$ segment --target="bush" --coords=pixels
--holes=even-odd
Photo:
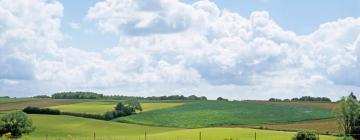
[[[293,138],[293,140],[318,140],[317,135],[315,132],[311,131],[301,131],[297,133]]]
[[[105,120],[110,120],[120,117],[127,116],[129,115],[121,111],[110,111],[108,112],[107,112],[103,115]]]
[[[1,118],[0,123],[0,136],[5,135],[10,138],[20,138],[23,134],[27,134],[34,131],[35,129],[32,125],[32,121],[27,117],[25,113],[19,111],[17,112],[13,112],[5,115]]]
[[[28,114],[46,114],[55,115],[59,115],[62,113],[59,110],[55,109],[44,108],[34,107],[29,106],[25,108],[24,107],[23,112],[24,112]]]
[[[132,114],[135,113],[135,108],[133,108],[130,106],[126,106],[121,102],[119,102],[115,107],[115,111],[119,113],[120,112],[122,112],[123,116],[127,116]]]
[[[101,120],[105,120],[105,119],[104,115],[96,114],[81,113],[67,112],[61,112],[62,115],[74,116],[77,117],[89,118]]]

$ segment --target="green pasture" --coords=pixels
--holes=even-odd
[[[131,123],[158,126],[179,127],[184,128],[195,128],[219,126],[240,125],[266,124],[273,123],[281,123],[320,119],[329,118],[334,118],[331,109],[312,108],[288,104],[269,104],[262,102],[230,102],[208,101],[200,101],[198,102],[190,102],[180,106],[144,112],[126,117],[122,117],[114,120],[120,122],[129,122]]]
[[[117,102],[115,101],[110,101],[112,102],[106,101],[91,101],[89,102],[85,102],[73,104],[64,105],[56,106],[51,107],[51,108],[56,109],[58,109],[65,112],[74,112],[83,113],[98,114],[102,114],[108,111],[110,111],[114,110],[114,108]],[[184,104],[182,103],[141,103],[144,112],[154,110],[168,108],[178,106]]]
[[[96,139],[109,140],[115,139],[122,140],[145,140],[145,131],[147,134],[147,140],[198,140],[201,131],[202,140],[222,140],[231,138],[235,140],[253,140],[256,131],[257,140],[290,140],[295,133],[289,132],[262,130],[243,128],[212,128],[190,129],[173,128],[165,127],[145,126],[133,124],[129,124],[106,121],[59,115],[29,115],[33,122],[37,130],[22,139],[41,140],[48,138],[48,140],[65,140],[69,139],[74,140],[82,140],[93,139],[94,132]],[[336,137],[328,136],[320,136],[322,140],[334,140]]]

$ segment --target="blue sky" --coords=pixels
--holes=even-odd
[[[320,24],[339,19],[349,17],[356,17],[360,16],[360,1],[356,0],[348,0],[344,1],[336,0],[323,0],[309,1],[289,0],[285,1],[281,0],[237,0],[233,1],[215,0],[211,0],[214,2],[222,9],[226,9],[237,13],[248,18],[253,11],[268,11],[273,19],[281,26],[285,29],[293,31],[298,34],[308,34],[316,30]],[[84,18],[87,14],[88,9],[96,3],[96,0],[79,0],[75,1],[71,0],[59,0],[65,7],[64,11],[63,22],[65,24],[61,29],[66,33],[71,34],[73,39],[63,42],[64,46],[78,47],[92,51],[96,51],[105,47],[112,47],[116,45],[117,41],[117,37],[113,35],[101,33],[95,30],[96,26],[94,22],[86,21]],[[73,22],[80,23],[83,29],[75,30],[69,27],[68,23]],[[198,0],[182,0],[190,4],[192,4]],[[91,30],[91,33],[84,31],[85,30]],[[87,40],[93,40],[91,42]]]
[[[291,98],[305,95],[314,96],[325,96],[337,99],[353,91],[360,96],[360,33],[360,0],[322,0],[310,1],[288,0],[240,0],[236,1],[206,0],[197,1],[191,0],[180,1],[176,0],[58,0],[1,0],[0,8],[0,95],[17,96],[31,96],[39,94],[50,94],[61,91],[93,91],[105,94],[119,94],[139,96],[154,96],[176,94],[188,95],[193,94],[215,98],[219,96],[234,99],[266,99],[271,97],[282,98]]]

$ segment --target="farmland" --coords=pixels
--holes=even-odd
[[[91,102],[86,102],[73,104],[63,105],[51,107],[51,108],[56,109],[67,112],[76,112],[85,113],[98,114],[102,114],[108,111],[112,111],[117,102],[115,101],[90,101]],[[173,107],[180,105],[182,105],[182,103],[141,103],[143,108],[143,111],[149,111],[153,110],[166,108]]]
[[[292,105],[286,104],[276,104],[264,102],[228,102],[206,101],[204,102],[193,102],[187,103],[181,106],[145,112],[130,116],[116,119],[115,121],[149,125],[174,127],[189,128],[195,128],[217,126],[242,125],[264,124],[275,123],[280,123],[295,122],[309,120],[314,120],[332,118],[333,116],[330,109],[316,108],[305,107],[297,104]]]
[[[247,140],[254,139],[255,131],[258,140],[289,140],[296,132],[284,132],[286,131],[309,130],[316,130],[323,133],[327,131],[325,126],[329,124],[334,125],[333,122],[329,123],[325,120],[321,123],[321,119],[334,118],[331,112],[332,104],[313,103],[314,104],[292,103],[252,102],[240,101],[229,102],[217,101],[200,101],[148,102],[146,101],[141,103],[144,110],[128,117],[121,117],[111,121],[107,121],[61,115],[28,115],[33,121],[36,131],[24,137],[24,139],[43,139],[47,137],[49,140],[56,139],[93,139],[94,133],[98,139],[144,140],[145,130],[147,134],[147,140],[179,140],[183,139],[194,140],[198,140],[200,131],[202,139],[206,140],[229,139],[243,139]],[[113,100],[69,100],[47,99],[31,99],[22,101],[11,102],[0,104],[0,108],[5,108],[0,113],[5,111],[18,110],[28,105],[58,109],[62,111],[98,114],[113,110],[115,105],[119,101]],[[333,140],[337,137],[321,135],[321,140]],[[284,131],[263,130],[257,129],[260,126],[267,129],[282,130]]]
[[[322,120],[314,120],[298,122],[290,123],[273,124],[258,126],[256,127],[263,127],[267,129],[276,130],[296,131],[303,130],[312,130],[316,131],[320,133],[327,134],[327,133],[331,134],[335,133],[340,133],[340,132],[335,119],[326,119]]]
[[[149,140],[175,140],[179,139],[198,140],[200,131],[202,134],[202,138],[207,140],[226,139],[224,138],[242,139],[249,140],[254,138],[254,134],[256,131],[258,139],[263,140],[271,140],[275,139],[282,140],[288,140],[295,134],[291,132],[260,130],[244,128],[211,128],[191,129],[173,128],[165,127],[145,126],[133,124],[129,124],[96,120],[67,116],[34,115],[29,115],[34,122],[34,124],[38,130],[26,137],[33,139],[44,139],[47,135],[49,139],[64,138],[88,139],[93,138],[93,133],[96,132],[96,137],[106,139],[140,140],[144,140],[144,132],[146,131]],[[326,136],[321,136],[321,140],[332,140],[336,137]]]
[[[79,100],[63,100],[45,99],[33,99],[26,98],[22,99],[7,99],[2,101],[4,102],[0,104],[0,111],[7,111],[16,110],[20,110],[28,106],[47,107],[61,105],[77,103],[82,102]]]

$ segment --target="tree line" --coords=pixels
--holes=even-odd
[[[315,97],[307,96],[303,96],[299,98],[285,99],[281,100],[283,99],[273,98],[271,98],[267,101],[274,102],[332,102],[330,98],[326,97]]]
[[[205,96],[201,96],[199,97],[195,95],[186,96],[182,95],[178,95],[162,96],[156,97],[158,96],[144,97],[132,96],[112,95],[105,95],[92,92],[59,92],[61,93],[56,93],[51,96],[51,98],[58,99],[100,99],[119,100],[129,100],[133,99],[140,100],[207,100],[207,98]],[[46,96],[42,95],[40,96],[36,96],[34,97],[42,98],[46,98]]]

